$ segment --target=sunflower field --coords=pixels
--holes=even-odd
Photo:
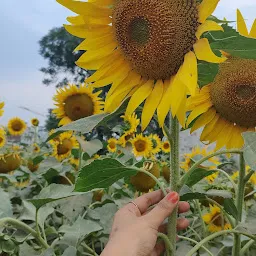
[[[73,51],[81,53],[75,65],[88,72],[85,81],[76,84],[71,81],[58,88],[53,96],[54,108],[51,112],[58,122],[58,128],[49,131],[46,136],[42,136],[39,120],[32,115],[30,124],[18,117],[9,118],[8,124],[0,127],[0,255],[23,256],[41,255],[46,256],[99,256],[108,242],[114,215],[118,210],[143,194],[157,190],[166,195],[169,189],[178,192],[181,200],[191,203],[189,212],[178,215],[176,210],[168,219],[168,232],[164,232],[158,237],[165,242],[165,251],[160,255],[175,256],[215,255],[250,256],[256,255],[256,19],[250,31],[241,12],[237,10],[237,21],[221,20],[212,14],[221,0],[90,0],[86,1],[68,0],[58,0],[55,5],[59,4],[73,12],[63,27],[74,37],[82,39]],[[202,141],[185,150],[180,150],[184,139],[195,134]],[[180,218],[187,218],[190,224],[186,230],[175,229]],[[6,107],[0,96],[0,122]]]

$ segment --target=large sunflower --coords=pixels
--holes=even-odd
[[[136,137],[131,140],[133,151],[134,155],[137,157],[141,157],[141,156],[145,157],[149,157],[152,151],[152,146],[153,146],[152,142],[149,138],[142,135],[143,134],[137,134]]]
[[[3,103],[5,102],[0,102],[0,116],[2,116],[4,112],[3,108],[5,104]]]
[[[120,116],[123,118],[124,122],[123,126],[122,124],[123,130],[125,135],[129,135],[135,133],[137,130],[138,125],[140,124],[140,120],[138,119],[136,114],[134,112],[132,115],[128,115]]]
[[[99,95],[101,91],[94,93],[92,87],[83,84],[78,87],[75,85],[69,85],[63,88],[57,90],[57,94],[53,98],[56,103],[55,104],[57,108],[52,111],[60,120],[59,125],[65,125],[71,122],[82,118],[101,113],[102,111],[103,103]]]
[[[7,173],[15,170],[19,168],[21,164],[21,156],[20,158],[19,154],[14,153],[10,153],[8,154],[0,154],[0,173]]]
[[[86,39],[75,50],[86,50],[76,64],[82,68],[97,71],[85,81],[93,84],[94,87],[100,87],[112,84],[106,99],[105,111],[113,111],[126,98],[131,97],[126,112],[128,116],[145,100],[142,116],[142,130],[148,125],[156,109],[158,114],[159,123],[161,127],[171,107],[173,116],[177,116],[183,126],[185,121],[185,103],[187,94],[194,94],[197,87],[198,74],[197,69],[197,59],[215,63],[225,62],[226,57],[217,57],[211,50],[208,40],[201,37],[204,32],[212,30],[222,30],[221,26],[214,22],[206,19],[214,12],[219,0],[203,0],[201,4],[196,0],[124,0],[120,1],[112,0],[89,0],[85,2],[70,0],[56,0],[61,4],[79,15],[67,18],[71,25],[64,25],[68,32],[78,37]]]
[[[203,215],[203,219],[206,224],[208,224],[208,230],[211,232],[218,232],[222,230],[224,230],[231,229],[231,225],[228,223],[226,221],[223,216],[219,207],[215,205],[210,205],[210,212]]]
[[[184,154],[184,160],[185,161],[181,162],[180,166],[183,170],[188,171],[194,163],[196,161],[214,152],[212,151],[207,151],[207,148],[201,148],[198,146],[193,148],[191,153],[188,153]],[[208,161],[204,163],[204,165],[199,166],[207,170],[213,170],[218,168],[218,164],[219,166],[221,163],[217,157],[213,157],[209,159],[208,160]],[[217,172],[213,174],[206,177],[205,179],[210,183],[211,183],[217,178],[218,174]]]
[[[15,118],[10,119],[8,123],[8,130],[11,135],[15,136],[19,136],[23,134],[26,130],[27,127],[25,122],[21,119],[17,117],[13,117]]]
[[[57,160],[61,161],[70,156],[71,154],[72,149],[78,146],[78,144],[75,137],[73,136],[72,132],[65,132],[59,135],[59,140],[52,144],[53,148],[53,151],[52,156],[54,156]]]
[[[245,144],[241,134],[246,131],[255,131],[256,123],[256,60],[245,59],[229,56],[226,62],[220,64],[220,69],[213,83],[210,84],[204,87],[188,100],[188,110],[192,110],[187,122],[189,125],[195,118],[199,117],[192,126],[191,133],[201,127],[204,127],[200,140],[209,143],[216,142],[216,150],[226,146],[227,149],[234,148],[240,148]],[[237,13],[238,29],[241,34],[249,36],[244,20],[239,10]],[[256,22],[249,35],[256,37]],[[245,29],[247,30],[247,34],[246,35]]]
[[[0,127],[0,148],[4,146],[6,143],[6,139],[5,134],[6,134],[4,129]]]

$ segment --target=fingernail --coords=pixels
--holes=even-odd
[[[172,192],[167,196],[167,200],[172,203],[175,204],[178,202],[179,198],[179,196],[177,192]]]

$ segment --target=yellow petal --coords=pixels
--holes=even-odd
[[[88,38],[86,39],[76,47],[74,51],[85,50],[97,50],[101,48],[110,44],[116,43],[115,44],[117,45],[116,41],[115,43],[114,36],[111,34],[107,34],[99,37]]]
[[[229,123],[219,134],[217,139],[217,143],[215,149],[217,151],[226,145],[228,141],[229,141],[231,137],[233,132],[234,126],[232,123]]]
[[[57,2],[74,12],[78,14],[84,15],[87,16],[98,17],[111,16],[112,14],[112,9],[108,8],[101,7],[89,2],[83,2],[71,0],[57,0]]]
[[[219,116],[217,113],[214,118],[205,126],[203,131],[200,137],[200,140],[203,141],[207,141],[207,137],[211,132],[214,129],[215,125],[217,122],[219,118]]]
[[[191,50],[190,52],[186,54],[184,58],[184,62],[179,73],[179,78],[187,87],[190,92],[191,95],[194,95],[196,91],[197,85],[198,77],[197,60],[195,55]]]
[[[191,129],[190,133],[192,133],[203,126],[206,125],[212,121],[216,114],[216,109],[213,107],[211,108],[206,112],[199,117],[193,125]]]
[[[99,59],[93,60],[86,62],[82,62],[78,61],[77,60],[76,65],[84,69],[89,70],[97,70],[106,63],[109,57],[110,56],[106,56],[106,57]]]
[[[248,31],[245,21],[242,14],[238,8],[237,11],[237,31],[242,35],[248,37],[249,34]]]
[[[83,16],[79,15],[77,16],[67,17],[67,21],[71,23],[72,24],[76,25],[80,25],[84,24]]]
[[[149,96],[152,91],[154,83],[154,81],[152,80],[148,80],[148,81],[140,86],[132,96],[127,107],[126,111],[126,115],[131,115],[140,104]]]
[[[186,112],[186,104],[181,104],[178,110],[177,109],[177,113],[176,115],[179,122],[181,124],[183,128],[185,128]],[[186,101],[187,96],[185,94],[184,97],[181,101],[183,102],[187,102]]]
[[[204,23],[209,16],[213,13],[217,6],[220,0],[203,0],[201,4],[199,6],[199,10],[198,8],[199,14],[199,21],[200,23]]]
[[[141,120],[142,132],[147,127],[153,116],[162,98],[163,90],[163,84],[162,80],[157,80],[157,81],[149,97],[147,98],[144,106],[143,109]]]
[[[189,124],[196,118],[203,113],[207,112],[208,110],[212,105],[211,101],[208,101],[198,106],[192,111],[187,120],[188,125]]]
[[[88,2],[94,3],[98,5],[105,6],[113,5],[115,2],[115,0],[88,0]]]
[[[242,133],[246,131],[246,128],[242,128],[238,126],[234,126],[233,130],[232,135],[226,146],[227,149],[239,149],[243,147],[244,143],[243,136],[242,138]]]
[[[199,26],[197,31],[196,34],[197,39],[201,39],[199,38],[203,35],[202,34],[208,31],[224,31],[223,27],[215,22],[210,20],[207,20]]]
[[[249,36],[256,39],[256,19],[255,19],[250,32]]]
[[[215,125],[213,130],[208,134],[207,138],[206,138],[209,143],[211,143],[217,141],[219,137],[219,135],[223,129],[227,129],[225,128],[227,127],[229,123],[225,120],[221,118],[219,118]]]
[[[197,57],[197,59],[213,63],[221,63],[223,62],[228,58],[224,57],[219,57],[217,56],[213,53],[209,43],[208,39],[204,38],[200,39],[194,44],[194,50]]]
[[[162,98],[157,109],[158,122],[159,122],[160,127],[163,127],[165,119],[167,115],[170,110],[171,104],[170,96],[172,88],[172,85],[174,78],[170,79],[172,80],[165,80],[164,83],[164,90]]]
[[[112,29],[110,26],[106,25],[84,25],[86,24],[80,25],[66,25],[64,24],[65,29],[71,34],[77,37],[84,38],[86,38],[90,36],[94,37],[96,36],[100,36],[104,34],[110,33]]]

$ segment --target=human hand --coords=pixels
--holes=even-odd
[[[171,214],[177,205],[179,213],[187,212],[190,208],[189,204],[186,202],[179,202],[179,195],[175,192],[171,192],[163,198],[163,194],[161,190],[158,190],[144,195],[137,198],[133,201],[136,204],[129,203],[118,211],[115,216],[109,241],[101,256],[127,256],[125,255],[133,256],[159,256],[164,250],[164,246],[163,242],[157,243],[157,238],[158,232],[166,233],[167,224],[163,224],[164,220]],[[179,218],[177,222],[177,229],[180,230],[187,228],[189,221],[184,218]],[[156,206],[150,210],[149,207],[156,204]]]

